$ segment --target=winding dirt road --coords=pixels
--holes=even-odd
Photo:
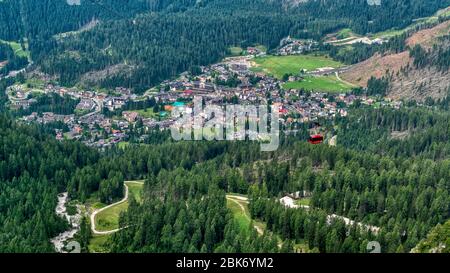
[[[335,75],[337,79],[345,84],[349,85],[353,87],[358,87],[358,86],[352,83],[342,79],[339,75],[339,71],[338,73],[336,70]]]
[[[123,199],[115,203],[109,205],[100,209],[94,210],[91,215],[90,217],[91,225],[91,230],[93,234],[98,235],[106,235],[114,233],[120,230],[120,229],[121,228],[112,230],[106,231],[99,231],[96,229],[95,222],[95,218],[97,214],[105,210],[125,202],[128,200],[129,193],[129,189],[127,184],[139,184],[143,185],[144,183],[145,182],[135,181],[127,181],[124,183],[125,191],[125,195]]]

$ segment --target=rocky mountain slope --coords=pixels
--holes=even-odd
[[[441,38],[450,34],[450,19],[433,27],[421,30],[413,34],[405,41],[407,48],[405,51],[398,53],[377,54],[367,60],[357,64],[340,76],[348,81],[361,86],[367,86],[367,81],[372,77],[380,78],[383,77],[390,77],[390,83],[389,96],[395,99],[413,99],[421,101],[429,97],[436,99],[440,99],[447,95],[447,90],[450,85],[450,72],[448,69],[442,71],[431,64],[424,67],[416,67],[409,51],[417,45],[419,45],[426,51],[430,51],[435,47],[450,48],[448,41]]]

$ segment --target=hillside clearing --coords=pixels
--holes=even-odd
[[[16,55],[20,57],[25,57],[30,58],[30,54],[28,51],[24,50],[23,49],[20,43],[13,41],[8,41],[0,40],[0,43],[4,43],[9,45],[13,50]]]
[[[240,195],[227,195],[227,207],[233,212],[234,218],[237,222],[242,232],[247,232],[250,225],[251,225],[252,221],[248,207],[248,201],[247,197],[244,197]],[[261,222],[253,220],[253,224],[258,234],[263,235],[265,228],[265,224]]]
[[[123,200],[104,208],[99,211],[94,216],[95,230],[101,232],[108,232],[116,230],[119,228],[119,219],[120,213],[125,212],[128,207],[128,200],[127,198]],[[126,184],[128,190],[128,194],[132,195],[136,200],[137,202],[141,202],[141,194],[143,186],[143,182],[135,181],[128,181],[124,183]]]

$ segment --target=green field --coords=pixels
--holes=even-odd
[[[46,82],[42,80],[35,78],[30,78],[26,80],[25,84],[27,88],[36,89],[41,90],[42,92],[44,91]]]
[[[108,231],[116,229],[119,227],[119,217],[121,212],[125,212],[127,210],[128,206],[128,202],[124,202],[124,203],[119,204],[108,209],[98,214],[95,219],[97,231]]]
[[[231,211],[233,215],[235,220],[239,226],[241,231],[245,233],[249,232],[249,227],[253,224],[254,228],[258,228],[262,233],[266,228],[266,224],[260,221],[252,219],[249,211],[247,202],[236,198],[232,198],[235,196],[247,197],[244,195],[234,194],[232,195],[227,195],[227,206]]]
[[[112,235],[94,235],[90,240],[88,248],[90,253],[104,253],[109,252],[109,250],[107,244],[106,246],[108,238]]]
[[[389,38],[403,34],[407,29],[399,29],[401,30],[395,29],[390,29],[385,31],[379,32],[371,36],[371,38]]]
[[[138,203],[140,203],[142,202],[141,195],[143,187],[143,184],[133,183],[126,183],[129,189],[129,193],[131,197],[132,195]],[[141,182],[143,182],[142,180]]]
[[[301,81],[289,82],[283,85],[283,89],[302,89],[309,91],[320,91],[333,93],[346,92],[352,90],[353,86],[341,81],[335,76],[321,76],[313,77],[315,76],[310,76]]]
[[[239,56],[243,53],[243,49],[240,47],[229,47],[228,49],[231,56]]]
[[[335,68],[343,66],[343,64],[334,60],[327,56],[301,55],[297,55],[293,56],[270,56],[255,58],[256,67],[252,71],[262,71],[268,74],[270,74],[280,79],[286,74],[290,74],[297,75],[303,69],[310,71],[325,67],[331,67]]]
[[[251,221],[250,217],[247,215],[245,211],[243,211],[239,205],[237,199],[236,201],[228,199],[227,200],[227,206],[232,212],[235,220],[238,224],[240,228],[241,231],[246,232],[248,231]]]
[[[123,141],[118,143],[118,147],[121,149],[123,149],[127,148],[130,144],[131,143]]]
[[[295,204],[302,206],[309,206],[310,204],[311,198],[302,198],[300,199],[295,201]]]
[[[166,117],[161,114],[165,112],[164,111],[158,112],[160,113],[155,113],[153,110],[153,108],[147,108],[145,109],[137,110],[133,110],[133,112],[137,112],[141,117],[146,118],[150,118],[157,119],[161,118],[162,119]],[[169,115],[167,116],[170,116],[170,112]]]
[[[144,118],[156,118],[157,116],[158,115],[154,113],[153,108],[146,108],[148,109],[139,110],[135,110],[135,112],[140,113],[138,114]]]
[[[13,50],[16,55],[20,57],[25,57],[29,58],[30,57],[30,53],[27,51],[23,50],[20,43],[13,41],[8,41],[0,40],[0,42],[8,44]]]
[[[128,207],[128,201],[121,203],[111,207],[97,214],[95,218],[96,227],[98,231],[107,231],[117,229],[119,226],[119,217],[121,212],[125,212]],[[126,183],[129,189],[129,195],[135,197],[136,201],[141,202],[141,195],[143,184],[131,183]]]
[[[350,37],[355,36],[352,31],[351,29],[347,28],[340,30],[337,34],[336,38],[339,39],[345,39]]]

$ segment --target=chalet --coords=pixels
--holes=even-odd
[[[74,125],[73,132],[76,134],[82,134],[83,130],[81,126],[77,125],[75,127]]]
[[[111,111],[115,111],[113,110],[120,109],[126,103],[127,99],[122,97],[109,97],[104,99],[103,104],[106,107]]]
[[[28,93],[23,91],[24,90],[18,90],[16,93],[15,97],[18,99],[25,99],[27,97]]]
[[[173,92],[178,90],[182,90],[184,87],[183,83],[181,82],[175,81],[177,82],[173,82],[169,84],[170,90],[170,91],[174,91]]]
[[[121,87],[116,87],[115,90],[115,92],[120,94],[123,95],[127,96],[131,95],[131,90],[127,88]]]
[[[65,117],[64,115],[64,120],[63,120],[65,124],[73,123],[75,120],[75,119],[74,115],[66,115]]]
[[[188,89],[184,91],[183,94],[184,97],[188,97],[192,96],[193,92],[192,90]]]
[[[93,98],[94,96],[93,92],[87,91],[82,91],[80,94],[81,97],[84,98],[88,99],[89,98]]]
[[[147,119],[143,119],[143,124],[146,128],[147,130],[153,128],[157,126],[157,123],[155,119],[149,118]]]
[[[215,89],[213,85],[209,83],[198,81],[197,81],[193,83],[193,86],[192,91],[194,92],[203,93],[214,92]]]
[[[114,100],[113,101],[114,105],[118,107],[119,108],[126,104],[127,99],[122,97],[116,97],[112,99]]]
[[[247,47],[247,53],[250,55],[256,55],[260,53],[261,52],[258,48],[254,47]]]
[[[93,109],[96,105],[94,101],[91,99],[89,99],[83,98],[79,103],[76,108],[76,109],[85,111],[89,111]]]
[[[339,113],[342,117],[346,117],[348,114],[348,112],[344,109],[339,109]]]
[[[166,129],[173,125],[176,122],[172,120],[163,120],[165,121],[161,121],[157,123],[157,126],[159,126],[160,130]]]
[[[137,112],[127,111],[125,112],[123,112],[123,116],[127,121],[131,123],[136,121],[138,119],[139,115]]]
[[[174,106],[170,105],[165,105],[164,108],[165,111],[171,112],[173,110]]]
[[[96,99],[100,101],[104,101],[105,100],[107,96],[104,94],[98,94],[95,96],[95,100]]]
[[[239,75],[246,75],[248,70],[248,66],[246,64],[238,63],[234,63],[230,65],[230,70],[234,72]]]
[[[298,77],[294,76],[289,76],[288,81],[291,82],[298,81],[299,80]]]

